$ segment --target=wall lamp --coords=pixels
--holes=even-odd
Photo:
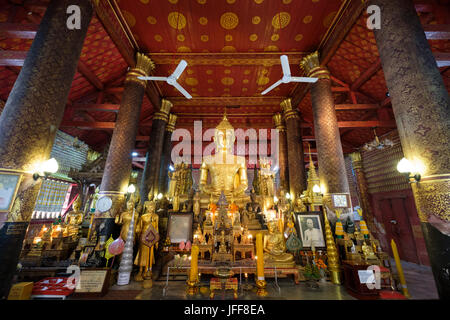
[[[418,163],[414,163],[409,160],[405,158],[402,158],[397,165],[397,170],[401,173],[407,175],[410,180],[413,179],[415,180],[409,182],[413,182],[418,183],[421,179],[421,174],[419,173],[422,166]]]
[[[135,188],[134,184],[130,184],[127,189],[127,193],[132,194],[136,191],[136,186]]]
[[[33,178],[36,182],[39,178],[47,178],[50,174],[55,173],[58,171],[59,167],[57,160],[55,158],[51,158],[41,163],[38,167],[38,168],[37,172],[33,174]]]

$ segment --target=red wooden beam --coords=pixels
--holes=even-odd
[[[79,61],[78,66],[78,70],[94,87],[101,91],[102,91],[104,87],[102,83],[98,77],[80,60]]]
[[[376,104],[337,104],[336,106],[335,104],[335,109],[340,111],[345,110],[365,110],[378,109],[380,106]]]
[[[445,40],[450,39],[450,25],[446,24],[437,24],[433,25],[427,25],[423,26],[424,28],[425,33],[428,40]]]
[[[74,104],[70,106],[70,107],[77,110],[94,111],[107,112],[118,112],[120,105],[116,104]]]
[[[450,66],[450,52],[434,52],[433,54],[435,57],[438,67],[445,67]]]
[[[6,23],[0,23],[0,38],[5,38],[28,39],[34,39],[35,36],[38,29],[38,25],[33,23],[27,23],[23,24],[19,23],[10,23],[4,22]]]
[[[390,121],[389,121],[370,120],[372,121],[342,121],[338,122],[339,128],[372,128],[377,127],[392,128],[396,128],[396,124],[394,120]]]
[[[375,75],[382,68],[380,59],[379,57],[375,63],[371,65],[371,67],[361,74],[359,78],[351,85],[351,91],[356,91]]]
[[[4,50],[0,50],[0,66],[23,66],[24,61],[26,57],[27,53],[26,51],[16,51]]]

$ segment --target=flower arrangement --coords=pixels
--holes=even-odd
[[[305,267],[304,270],[304,275],[307,280],[319,280],[321,277],[319,269],[315,264],[312,265],[308,263]]]
[[[322,259],[315,259],[314,261],[316,266],[317,266],[319,270],[323,270],[325,271],[327,270],[327,266],[326,265]]]

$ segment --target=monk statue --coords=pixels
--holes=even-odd
[[[294,205],[294,211],[297,212],[306,212],[307,210],[307,208],[304,204],[300,196],[296,197]]]
[[[139,244],[138,252],[135,259],[134,264],[139,266],[139,271],[135,278],[136,281],[142,281],[146,278],[151,277],[151,270],[155,260],[154,257],[154,246],[158,247],[158,243],[152,246],[151,248],[139,241]],[[146,201],[144,205],[144,214],[140,217],[138,222],[136,226],[136,234],[139,235],[139,240],[141,235],[151,226],[158,232],[158,228],[159,216],[155,213],[156,205],[155,201]]]
[[[267,266],[286,267],[294,267],[295,265],[294,258],[292,254],[286,252],[286,246],[284,238],[282,233],[278,230],[276,222],[273,221],[268,224],[268,234],[264,236],[264,262],[267,263]]]
[[[214,141],[216,148],[216,154],[204,157],[200,171],[200,180],[199,184],[200,190],[203,196],[207,195],[214,199],[213,203],[218,201],[217,200],[223,191],[226,198],[231,199],[235,199],[238,205],[245,203],[248,197],[244,193],[248,186],[246,162],[245,157],[233,155],[233,147],[235,140],[234,128],[229,122],[225,114],[222,120],[215,130]],[[208,183],[208,175],[210,178],[210,183]]]
[[[121,236],[122,240],[126,241],[129,228],[132,218],[133,214],[133,210],[135,202],[133,197],[131,197],[131,199],[127,202],[126,206],[128,210],[116,216],[115,221],[116,224],[121,225],[120,238]],[[136,235],[136,226],[138,218],[136,212],[135,219],[135,226],[134,230]]]
[[[82,211],[80,211],[81,205],[81,199],[79,195],[78,195],[76,199],[73,203],[73,210],[68,213],[65,217],[64,222],[67,226],[68,236],[72,236],[73,238],[77,238],[79,231],[81,223],[82,224],[84,215]]]

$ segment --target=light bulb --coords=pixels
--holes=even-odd
[[[159,193],[157,196],[158,201],[159,200],[162,199],[163,196],[162,193]]]
[[[414,171],[413,166],[413,165],[408,159],[404,158],[402,158],[399,162],[397,166],[397,170],[401,173],[411,173]]]
[[[320,186],[319,188],[319,184],[318,186],[317,184],[313,186],[313,192],[316,193],[320,193],[321,191]]]
[[[286,199],[290,199],[291,198],[290,193],[286,193]]]
[[[42,163],[41,167],[41,171],[43,172],[52,173],[56,173],[58,170],[59,166],[57,161],[55,158],[51,158]]]
[[[274,203],[277,204],[278,203],[278,199],[275,195],[274,197]]]
[[[130,193],[134,193],[136,189],[134,185],[135,184],[130,184],[127,189],[127,192]]]

